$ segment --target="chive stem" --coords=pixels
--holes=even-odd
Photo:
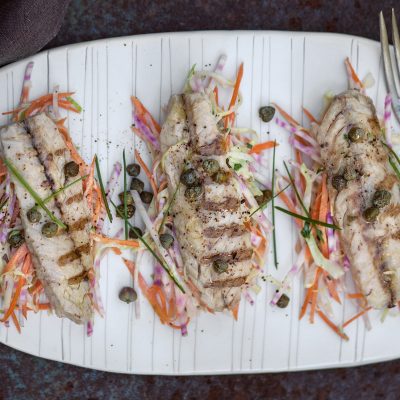
[[[95,162],[97,175],[100,187],[102,198],[105,205],[106,211],[110,222],[112,222],[112,215],[109,206],[107,198],[105,191],[103,182],[100,169],[99,163],[97,155],[95,155]]]
[[[272,200],[272,198],[264,202],[255,210],[251,213],[249,217],[251,218],[252,216],[260,210],[264,209]],[[272,197],[275,198],[277,197],[286,190],[292,184],[288,184],[288,185]]]

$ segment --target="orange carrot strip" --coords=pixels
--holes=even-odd
[[[272,148],[280,145],[274,141],[267,141],[265,142],[256,144],[250,149],[249,154],[258,154],[265,150]]]
[[[346,296],[346,298],[351,299],[363,299],[364,297],[365,296],[361,293],[347,293]]]
[[[349,70],[351,74],[352,79],[358,84],[359,84],[362,89],[364,87],[364,85],[361,80],[360,80],[351,63],[348,57],[347,57],[345,61],[345,63]]]
[[[312,287],[311,287],[307,289],[306,295],[302,306],[301,309],[299,316],[299,320],[303,318],[306,312],[307,308],[308,305],[311,299],[312,295]]]
[[[139,242],[135,240],[124,240],[113,238],[109,238],[102,235],[96,233],[92,233],[91,235],[94,240],[100,242],[100,243],[113,244],[117,245],[130,247],[134,248],[138,248],[139,246]]]
[[[372,307],[370,306],[366,308],[358,313],[348,320],[343,324],[342,328],[344,328],[354,321],[355,320],[366,313],[372,309]]]
[[[18,249],[13,255],[5,267],[3,271],[3,275],[4,274],[14,269],[18,264],[28,253],[28,249],[25,243],[23,245],[18,248]]]
[[[12,312],[11,315],[13,321],[16,328],[19,334],[20,332],[21,334],[21,328],[18,320],[15,314],[15,312]]]
[[[232,310],[232,312],[231,310],[233,316],[236,321],[238,320],[239,304],[239,302]]]
[[[295,126],[304,130],[303,126],[302,128],[299,122],[297,121],[292,117],[285,111],[279,106],[275,103],[272,103],[279,112],[284,118],[286,121]]]
[[[42,303],[38,305],[38,309],[41,310],[47,310],[51,309],[51,307],[50,303]]]
[[[213,92],[214,92],[215,101],[217,106],[219,105],[219,91],[217,86],[216,85]]]
[[[87,166],[86,164],[79,154],[74,145],[68,131],[65,127],[60,125],[58,128],[59,131],[64,140],[65,143],[71,154],[72,159],[77,163],[78,163],[80,167],[80,172],[82,176],[82,168]]]
[[[341,304],[341,301],[339,295],[337,291],[336,285],[336,281],[335,281],[330,278],[329,279],[329,275],[325,270],[323,274],[330,296],[338,303]]]
[[[144,162],[136,148],[135,150],[135,155],[137,159],[138,162],[143,169],[146,175],[149,180],[153,190],[154,194],[154,196],[157,196],[158,191],[157,186],[151,173],[147,166]]]
[[[314,318],[317,305],[318,293],[319,280],[322,270],[318,267],[316,270],[314,280],[312,287],[311,304],[310,311],[310,315],[309,319],[310,323],[314,323]]]
[[[349,340],[348,336],[326,316],[321,310],[317,310],[317,313],[326,324],[337,334],[343,339],[347,341]]]
[[[304,107],[302,107],[304,113],[311,122],[318,123],[317,119],[315,118],[309,110]]]
[[[243,67],[244,67],[243,63],[240,64],[238,72],[231,99],[228,110],[231,110],[234,106],[238,97],[239,91],[239,89],[243,75]],[[229,120],[230,120],[231,124],[233,124],[235,116],[233,112],[225,118],[225,128],[227,128]]]
[[[161,129],[160,125],[158,123],[153,117],[151,114],[140,101],[137,97],[133,96],[131,96],[131,101],[139,115],[143,115],[141,116],[147,115],[149,116],[156,129],[159,134],[161,130]]]

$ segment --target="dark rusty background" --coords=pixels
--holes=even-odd
[[[89,370],[32,357],[0,345],[0,400],[35,399],[75,399],[79,400],[112,399],[213,399],[217,400],[266,399],[363,399],[376,399],[395,400],[400,398],[400,361],[384,363],[356,368],[293,373],[200,377],[161,377],[120,375]],[[381,8],[389,15],[390,9],[396,2],[400,13],[399,1],[357,0],[284,0],[266,1],[244,0],[240,1],[180,0],[156,1],[136,0],[72,0],[60,32],[49,44],[47,48],[94,39],[133,34],[170,31],[225,29],[269,29],[340,32],[378,39],[378,13]]]

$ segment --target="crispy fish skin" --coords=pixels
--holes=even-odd
[[[56,314],[60,317],[66,317],[79,324],[88,321],[92,316],[92,307],[89,290],[89,283],[84,280],[76,284],[69,284],[68,280],[82,274],[84,268],[80,259],[70,255],[75,253],[74,243],[66,232],[62,232],[51,238],[46,238],[41,232],[43,224],[48,221],[47,215],[41,210],[42,217],[39,223],[31,223],[27,217],[27,211],[33,207],[35,203],[32,197],[13,175],[10,179],[14,185],[21,210],[20,214],[24,230],[25,240],[32,255],[36,273],[43,285],[46,294]],[[37,152],[33,145],[31,136],[27,132],[22,124],[17,123],[0,129],[0,138],[4,156],[11,161],[24,178],[42,199],[48,197],[52,192],[42,164],[39,159]],[[61,214],[54,200],[50,200],[46,205],[55,216],[61,219]]]
[[[26,120],[26,125],[31,135],[41,161],[45,168],[46,174],[52,185],[53,192],[77,180],[80,176],[70,177],[66,177],[64,171],[64,167],[67,163],[72,161],[71,154],[52,119],[44,113],[40,113]],[[93,262],[90,250],[90,241],[91,215],[89,209],[83,190],[82,181],[79,181],[68,188],[60,192],[57,196],[57,203],[61,211],[63,220],[69,228],[68,231],[76,247],[76,251],[81,258],[83,264],[86,271],[89,271],[93,267]]]
[[[398,179],[388,161],[388,152],[382,143],[383,136],[372,100],[356,90],[349,90],[335,97],[325,114],[317,133],[317,139],[321,147],[321,153],[328,175],[328,188],[335,221],[340,228],[340,240],[346,254],[350,261],[352,274],[357,286],[372,307],[378,309],[394,306],[400,299],[400,196]],[[376,222],[367,222],[362,213],[371,206],[375,192],[384,188],[391,193],[390,204],[380,209]],[[348,180],[346,188],[338,191],[332,186],[332,178],[337,175],[342,175],[349,170],[357,172],[356,179]],[[367,135],[361,142],[352,142],[347,135],[352,127],[362,128]]]
[[[226,164],[225,138],[218,128],[216,119],[212,114],[210,101],[205,94],[195,93],[173,96],[170,101],[168,115],[160,136],[161,143],[168,143],[168,146],[162,146],[163,151],[169,150],[164,161],[164,166],[169,182],[169,194],[175,193],[183,168],[191,166],[199,172],[204,193],[198,201],[189,201],[185,196],[186,187],[180,183],[172,209],[174,223],[182,255],[186,275],[199,291],[201,300],[210,310],[217,311],[234,308],[240,299],[243,288],[249,284],[248,279],[252,266],[251,262],[252,252],[249,233],[244,226],[244,219],[249,213],[235,181],[232,177],[224,184],[214,183],[202,169],[202,160],[211,158],[216,159],[221,169],[230,172]],[[228,262],[228,271],[218,274],[213,267],[214,260],[224,260]]]

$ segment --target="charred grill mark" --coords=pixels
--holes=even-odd
[[[85,217],[80,219],[74,223],[70,225],[69,226],[69,232],[81,230],[83,230],[88,223],[90,222],[90,218],[89,217]]]
[[[203,286],[206,288],[220,288],[235,287],[239,287],[245,284],[246,282],[246,276],[242,276],[240,277],[233,278],[222,280],[218,280],[207,283]]]
[[[79,202],[83,200],[83,194],[84,193],[80,192],[68,198],[65,203],[67,204],[65,205],[70,205],[75,202]]]
[[[85,244],[80,246],[76,248],[76,252],[80,255],[85,254],[89,254],[90,252],[90,244],[88,243]]]
[[[240,203],[239,199],[231,197],[230,197],[225,200],[224,201],[219,203],[211,201],[206,201],[203,206],[204,209],[210,211],[218,211],[222,210],[235,211],[239,208],[240,204]]]
[[[234,224],[232,224],[232,225],[220,227],[211,227],[205,228],[204,232],[204,236],[210,238],[217,238],[223,235],[225,235],[229,237],[235,237],[240,236],[246,232],[247,231],[244,225]]]
[[[58,258],[57,262],[59,266],[64,266],[80,258],[80,256],[76,249],[65,254]]]
[[[253,249],[251,248],[242,248],[230,253],[219,253],[207,256],[206,256],[201,259],[202,263],[211,263],[217,260],[219,260],[229,262],[235,262],[247,260],[251,258],[253,253]]]
[[[390,191],[396,183],[398,183],[397,177],[395,175],[391,174],[390,175],[386,175],[384,179],[380,182],[378,183],[376,188],[377,190],[382,189]]]
[[[66,150],[62,148],[60,149],[55,150],[54,154],[59,157],[60,156],[64,155],[65,151]]]
[[[68,284],[71,285],[75,285],[80,283],[84,280],[87,281],[88,279],[88,271],[83,271],[83,272],[75,276],[68,279]]]

